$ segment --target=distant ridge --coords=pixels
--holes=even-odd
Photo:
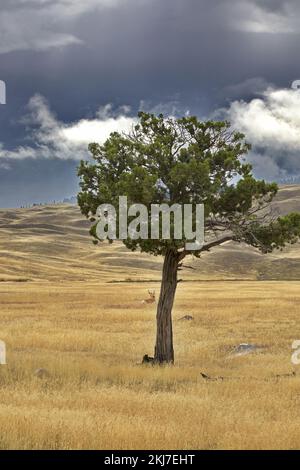
[[[0,210],[0,281],[33,281],[37,280],[90,281],[104,280],[108,282],[158,280],[161,275],[161,258],[135,252],[129,252],[122,243],[118,242],[109,245],[105,242],[95,247],[89,234],[89,223],[82,215],[76,204],[76,197],[70,197],[59,203],[44,205],[37,205],[29,208]],[[231,280],[235,279],[272,280],[300,280],[300,245],[296,244],[268,255],[263,255],[253,248],[240,244],[229,242],[215,250],[202,255],[200,259],[189,258],[185,264],[192,264],[195,269],[181,271],[181,277],[185,280]],[[274,210],[280,216],[292,211],[300,211],[300,185],[286,185],[281,187],[273,203]]]
[[[30,204],[25,205],[21,205],[20,208],[24,209],[25,208],[38,207],[42,206],[57,205],[66,204],[73,205],[77,205],[77,198],[76,196],[72,196],[68,198],[64,198],[63,200],[54,200],[45,202],[41,202],[37,203],[37,202]]]
[[[278,182],[279,185],[289,185],[300,184],[300,175],[292,175],[294,176],[290,176],[283,178],[281,178]]]
[[[62,202],[64,204],[78,205],[77,204],[77,198],[76,196],[72,196],[69,198],[64,198]]]

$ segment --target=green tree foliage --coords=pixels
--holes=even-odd
[[[161,294],[158,305],[157,320],[158,337],[156,342],[155,355],[156,362],[173,362],[174,358],[172,337],[171,311],[176,288],[168,289],[168,285],[177,284],[177,272],[185,256],[192,254],[200,258],[202,251],[207,251],[229,240],[244,242],[257,248],[265,253],[297,241],[300,233],[300,214],[292,213],[284,217],[275,217],[269,209],[271,203],[278,190],[276,183],[268,183],[254,178],[251,165],[244,159],[251,146],[245,142],[243,134],[231,130],[229,123],[212,121],[201,122],[195,117],[185,117],[176,119],[140,112],[138,122],[129,135],[113,133],[103,145],[93,143],[88,146],[94,161],[82,161],[78,170],[81,190],[78,195],[78,202],[83,214],[90,218],[95,216],[97,208],[101,203],[109,203],[118,208],[119,196],[127,196],[128,204],[143,203],[150,214],[151,204],[205,204],[205,244],[198,252],[190,252],[185,249],[186,239],[131,240],[127,238],[123,243],[131,250],[139,250],[164,257],[164,265]],[[90,231],[95,238],[95,228]],[[174,269],[170,271],[171,264]]]

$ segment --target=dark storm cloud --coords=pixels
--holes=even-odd
[[[13,151],[21,145],[30,145],[27,128],[18,121],[26,112],[27,102],[37,93],[47,98],[58,120],[67,124],[84,118],[93,119],[100,106],[111,102],[116,107],[129,104],[133,115],[143,102],[147,109],[177,109],[180,114],[187,110],[204,118],[218,108],[228,105],[228,100],[243,99],[250,100],[263,90],[263,85],[273,84],[278,87],[288,87],[292,80],[300,78],[299,33],[299,6],[297,1],[173,0],[63,0],[51,1],[33,0],[26,2],[14,0],[2,0],[0,16],[0,79],[7,81],[8,103],[0,108],[0,141],[4,149]],[[13,162],[13,170],[7,170],[9,157],[0,163],[0,174],[5,184],[7,197],[2,190],[1,205],[9,204],[17,200],[7,186],[21,180],[26,164],[32,169],[33,161]],[[41,162],[32,173],[27,171],[33,186],[38,188],[37,180],[52,191],[55,186],[55,178],[50,181]],[[56,190],[60,195],[64,189],[58,174]],[[51,158],[46,165],[51,168]]]
[[[282,0],[253,0],[253,4],[255,4],[259,6],[264,9],[272,11],[284,11],[285,7],[286,7],[286,3],[292,4],[296,2],[291,1],[287,2],[286,2]]]

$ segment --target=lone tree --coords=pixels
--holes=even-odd
[[[244,160],[251,146],[245,142],[243,134],[232,131],[228,122],[200,121],[196,117],[170,118],[141,112],[137,123],[130,134],[112,133],[103,145],[93,143],[88,146],[94,161],[82,161],[78,170],[81,190],[78,195],[78,202],[83,214],[93,220],[99,204],[108,203],[118,208],[119,196],[127,196],[128,204],[143,203],[151,213],[151,204],[204,204],[205,244],[197,251],[186,250],[186,239],[176,239],[173,232],[170,239],[147,239],[127,239],[122,242],[132,251],[138,250],[155,255],[160,255],[164,258],[160,295],[157,308],[157,328],[154,363],[174,363],[172,323],[172,310],[178,279],[178,272],[185,257],[192,254],[196,257],[230,240],[254,246],[262,252],[267,253],[297,241],[300,233],[300,214],[292,213],[283,217],[273,217],[268,208],[278,189],[276,184],[258,180],[253,177],[251,165]],[[90,231],[97,243],[95,224]]]

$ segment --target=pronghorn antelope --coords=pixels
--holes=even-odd
[[[155,296],[155,290],[148,290],[148,291],[150,298],[143,300],[142,303],[150,304],[155,302],[156,301]]]

